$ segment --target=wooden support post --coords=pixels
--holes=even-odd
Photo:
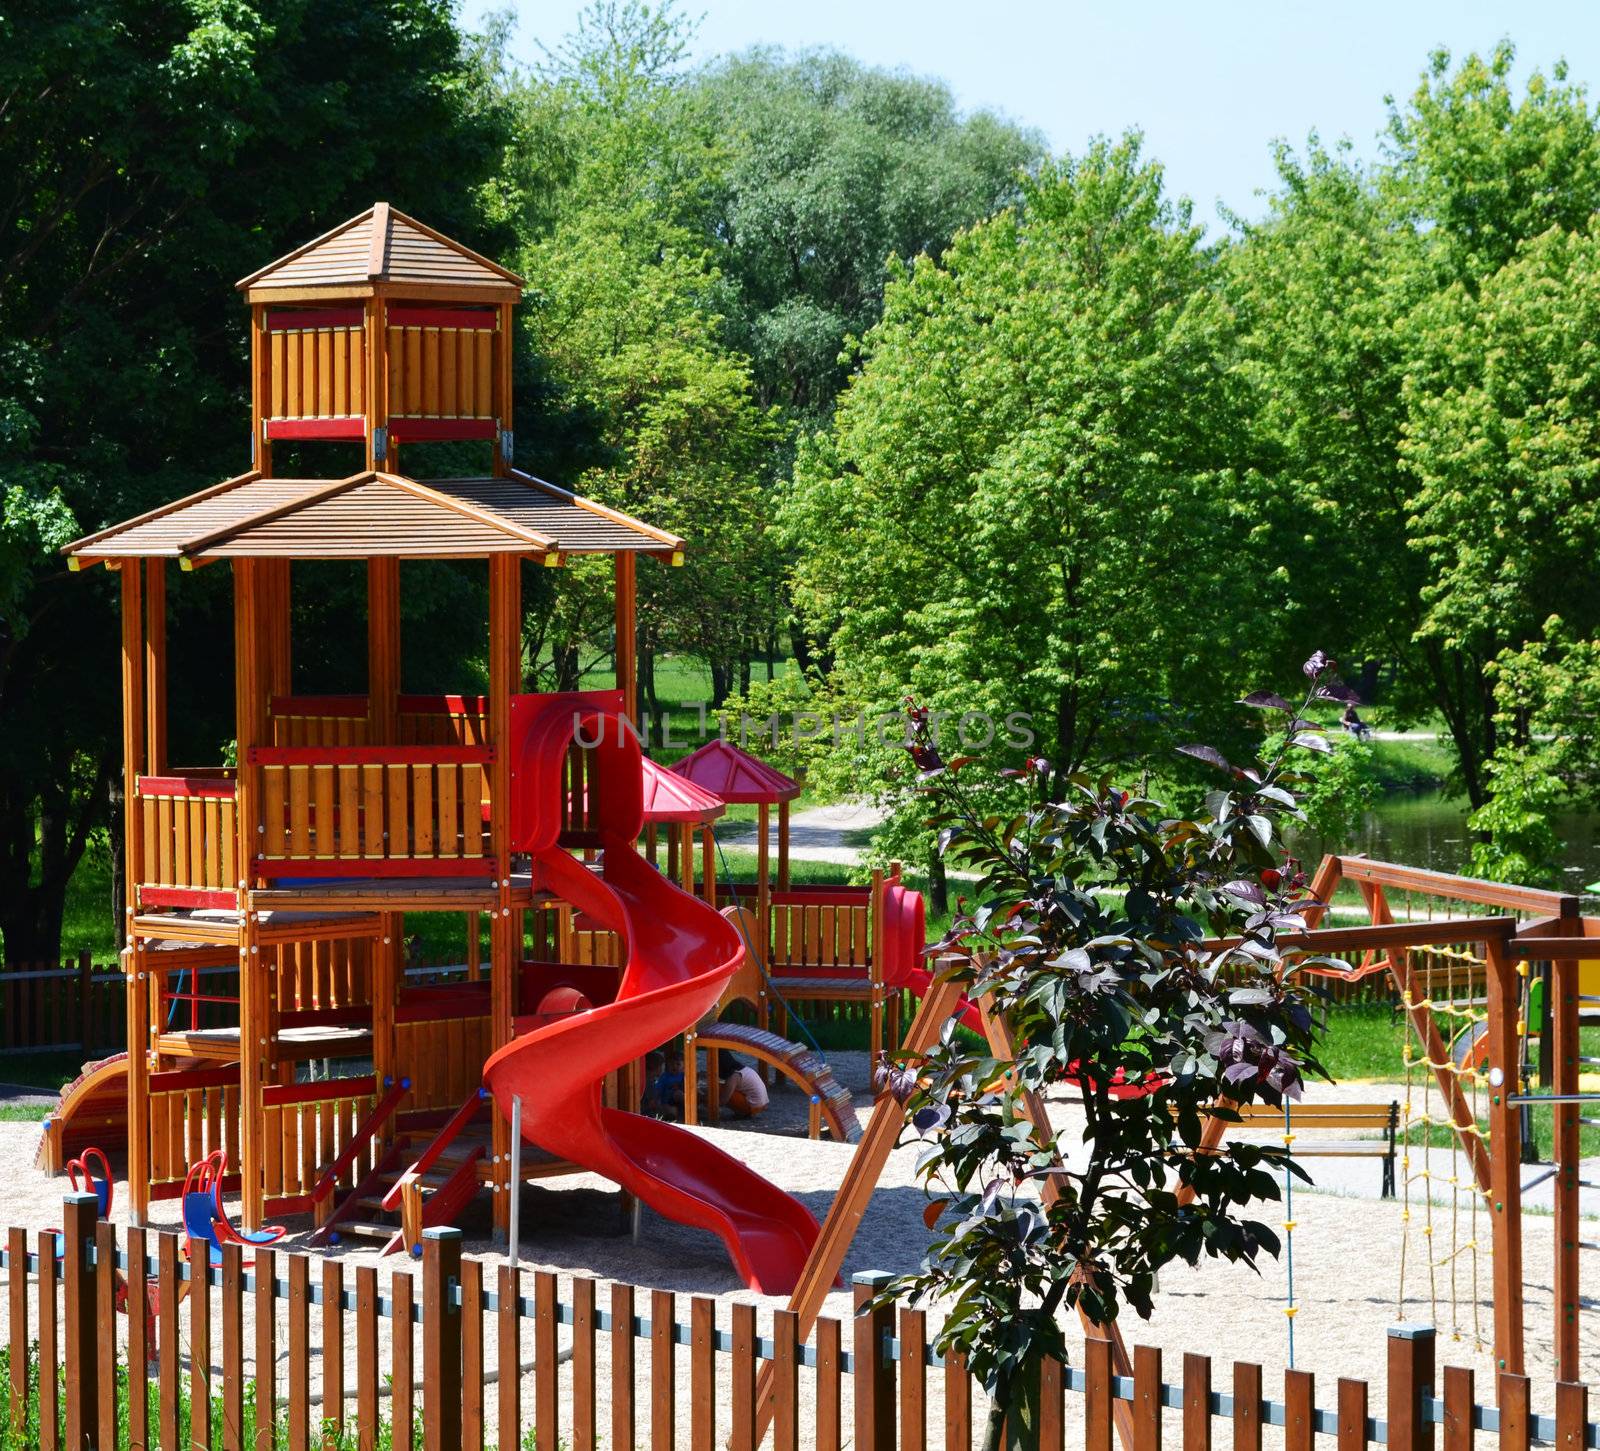
[[[761,802],[758,806],[757,847],[757,919],[759,926],[758,940],[765,943],[771,940],[770,920],[771,908],[771,891],[769,875],[769,842],[770,808],[767,802]]]
[[[878,1097],[868,1124],[846,1168],[845,1173],[787,1307],[795,1315],[796,1333],[802,1341],[811,1331],[865,1213],[888,1158],[905,1124],[905,1109],[886,1092]],[[906,1036],[905,1051],[914,1054],[926,1053],[961,1001],[960,983],[937,980],[923,999]],[[774,1362],[764,1362],[758,1377],[756,1396],[758,1421],[754,1440],[758,1446],[771,1425],[777,1404]],[[950,967],[951,958],[940,960],[935,971]]]
[[[884,1047],[884,991],[883,978],[885,877],[881,869],[874,869],[871,875],[870,900],[870,957],[869,974],[871,986],[869,1044],[870,1054],[869,1061],[876,1063]]]
[[[694,831],[691,823],[681,823],[676,829],[678,863],[680,871],[680,885],[683,891],[691,895],[695,894],[695,875],[693,841]]]
[[[70,1192],[64,1196],[62,1237],[64,1241],[63,1267],[66,1407],[65,1446],[77,1451],[94,1451],[101,1446],[99,1418],[100,1376],[114,1374],[114,1364],[101,1366],[98,1353],[97,1290],[95,1270],[90,1261],[90,1252],[95,1240],[98,1202],[94,1192]]]
[[[616,687],[623,694],[623,708],[629,720],[638,725],[637,637],[636,629],[637,555],[625,552],[615,555],[615,665]]]
[[[1554,1300],[1556,1377],[1562,1381],[1577,1381],[1579,1373],[1580,1257],[1579,1189],[1580,1167],[1579,1132],[1580,1104],[1557,1102],[1553,1108],[1553,1158],[1556,1170],[1554,1214],[1555,1290]],[[1579,963],[1575,961],[1553,961],[1548,986],[1553,1022],[1553,1092],[1558,1098],[1579,1093]]]
[[[372,1058],[380,1095],[402,1076],[397,1063],[396,1017],[399,999],[404,948],[403,939],[403,914],[385,912],[381,917],[381,935],[370,943],[371,962],[370,981],[372,1018]],[[391,1118],[380,1131],[379,1142],[386,1144],[392,1139],[393,1123]]]
[[[265,477],[273,476],[271,441],[266,436],[265,421],[270,406],[271,362],[265,328],[265,303],[254,303],[251,307],[251,465]]]
[[[490,767],[491,851],[497,895],[491,927],[491,1047],[498,1049],[513,1038],[521,942],[512,913],[510,870],[510,703],[521,682],[521,559],[504,554],[490,557],[489,744],[495,753]],[[509,1182],[510,1128],[497,1103],[493,1109],[493,1149],[494,1223],[498,1232],[508,1230],[511,1187]]]
[[[702,890],[705,901],[715,909],[717,905],[717,895],[714,827],[708,822],[701,829],[702,853]]]
[[[514,304],[500,303],[498,325],[494,346],[494,393],[497,428],[493,453],[493,474],[503,478],[509,475],[513,460],[505,445],[513,430],[512,358],[514,337]]]
[[[241,1213],[246,1228],[259,1229],[263,1218],[264,1123],[262,1097],[271,1054],[266,966],[259,951],[259,928],[249,901],[258,814],[259,768],[251,763],[252,748],[266,741],[268,695],[264,678],[258,561],[242,557],[233,563],[236,676],[236,737],[238,745],[237,808],[238,853],[237,899],[240,963],[240,1141]]]
[[[138,560],[125,560],[119,568],[121,591],[121,657],[123,725],[124,815],[124,937],[138,906],[138,887],[143,873],[142,851],[143,837],[138,794],[138,778],[146,770],[146,758],[142,574]]]
[[[1404,1325],[1391,1328],[1388,1334],[1387,1374],[1387,1451],[1432,1451],[1435,1439],[1434,1424],[1423,1417],[1423,1398],[1432,1394],[1435,1369],[1435,1333],[1433,1327]]]
[[[145,644],[146,760],[149,773],[155,775],[165,774],[168,765],[167,720],[166,572],[164,559],[151,558],[144,561],[145,582]],[[128,561],[126,568],[132,572],[138,569],[138,561]]]
[[[392,471],[395,466],[387,447],[388,417],[388,382],[385,301],[375,296],[364,304],[364,397],[366,409],[366,468],[370,470],[386,469]]]
[[[887,1343],[894,1333],[894,1308],[887,1306],[868,1308],[868,1303],[887,1285],[892,1276],[876,1272],[861,1272],[853,1277],[854,1376],[855,1446],[863,1451],[896,1451],[896,1365],[887,1352]]]
[[[1524,1373],[1520,1111],[1510,1101],[1518,1090],[1520,1051],[1518,1027],[1519,992],[1515,964],[1502,940],[1492,939],[1485,943],[1488,996],[1488,1049],[1490,1196],[1489,1206],[1493,1236],[1495,1355],[1498,1369],[1519,1375]]]
[[[436,1226],[423,1229],[423,1403],[425,1451],[457,1451],[462,1445],[462,1316],[460,1307],[452,1303],[461,1280],[462,1231],[452,1227]]]
[[[777,873],[777,886],[779,891],[787,891],[790,885],[790,824],[791,802],[786,799],[778,802]]]
[[[127,1062],[127,1166],[131,1223],[137,1227],[147,1226],[150,1200],[150,1169],[149,1146],[150,1110],[149,1083],[150,1061],[150,1035],[149,984],[143,946],[137,934],[130,934],[129,943],[122,956],[125,978]]]
[[[368,665],[369,743],[375,745],[395,744],[397,735],[401,645],[399,602],[400,597],[399,560],[392,557],[374,557],[367,561],[368,583]]]

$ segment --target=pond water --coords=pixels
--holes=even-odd
[[[1346,852],[1448,872],[1463,872],[1471,849],[1466,821],[1470,810],[1465,799],[1434,793],[1387,797],[1367,815],[1354,840],[1340,845]],[[1572,810],[1558,815],[1555,826],[1564,843],[1561,890],[1583,891],[1593,883],[1600,883],[1600,815]],[[1307,860],[1315,859],[1311,850],[1306,851]]]

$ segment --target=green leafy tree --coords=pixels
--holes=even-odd
[[[383,196],[491,253],[505,248],[480,206],[507,137],[500,106],[466,59],[446,0],[289,0],[264,8],[169,0],[134,6],[91,0],[79,5],[8,7],[0,26],[0,480],[5,502],[0,574],[0,925],[8,958],[37,961],[57,956],[66,883],[93,834],[107,819],[107,785],[119,766],[115,595],[103,576],[69,579],[54,551],[65,535],[92,530],[235,473],[248,464],[247,319],[233,280]],[[173,748],[177,759],[207,760],[232,733],[230,697],[215,690],[217,663],[231,656],[226,581],[199,577],[173,592]]]
[[[979,873],[974,907],[931,952],[958,946],[965,957],[951,975],[1007,1023],[1017,1048],[1009,1060],[969,1047],[950,1029],[927,1055],[880,1065],[879,1078],[902,1098],[923,1145],[917,1167],[930,1195],[934,1239],[919,1271],[899,1278],[883,1294],[943,1302],[938,1348],[963,1352],[992,1396],[985,1448],[998,1448],[1009,1416],[1011,1445],[1037,1445],[1037,1373],[1042,1357],[1067,1358],[1060,1316],[1075,1308],[1096,1324],[1111,1324],[1125,1306],[1148,1318],[1158,1273],[1167,1263],[1213,1257],[1248,1265],[1280,1248],[1274,1229],[1250,1215],[1254,1203],[1276,1200],[1284,1167],[1306,1176],[1284,1149],[1225,1138],[1214,1153],[1198,1154],[1205,1117],[1220,1104],[1299,1098],[1303,1075],[1318,1073],[1312,998],[1291,976],[1310,956],[1280,947],[1278,934],[1305,928],[1305,875],[1280,859],[1279,823],[1299,818],[1293,755],[1329,745],[1303,718],[1312,702],[1343,692],[1320,651],[1305,664],[1311,687],[1300,706],[1264,692],[1247,701],[1285,715],[1278,749],[1260,766],[1236,767],[1209,745],[1186,748],[1225,776],[1192,820],[1114,784],[1111,774],[1061,777],[1036,760],[1016,774],[1037,794],[1012,819],[987,818],[965,788],[974,763],[943,759],[925,721],[911,750],[951,861]],[[1083,1111],[1082,1147],[1073,1149],[1032,1121],[1026,1107],[1029,1094],[1063,1096]]]
[[[1025,186],[1020,206],[961,234],[940,261],[925,258],[898,270],[886,293],[884,319],[863,339],[864,365],[840,400],[833,430],[802,447],[782,526],[795,554],[794,595],[808,622],[831,631],[834,694],[873,715],[896,711],[908,691],[941,716],[969,750],[1001,743],[1046,755],[1064,776],[1092,761],[1125,760],[1195,723],[1163,702],[1216,699],[1215,679],[1200,684],[1202,652],[1213,657],[1257,585],[1252,573],[1188,567],[1243,546],[1245,531],[1229,498],[1235,391],[1226,367],[1231,321],[1214,285],[1215,259],[1183,207],[1164,199],[1160,173],[1132,139],[1094,145],[1080,160],[1051,164]]]
[[[962,116],[947,85],[939,81],[871,68],[835,51],[796,54],[760,49],[714,62],[693,79],[693,96],[725,138],[726,156],[704,220],[734,291],[728,318],[731,338],[752,360],[759,398],[806,422],[824,421],[848,374],[849,339],[865,335],[881,312],[892,259],[940,254],[957,231],[1017,199],[1023,171],[1037,166],[1045,153],[1039,136],[984,111]]]
[[[602,500],[687,537],[690,549],[682,570],[647,568],[640,572],[640,660],[645,703],[654,712],[653,662],[665,650],[685,651],[711,663],[719,700],[734,681],[740,659],[769,634],[777,578],[766,540],[766,490],[779,429],[755,401],[748,361],[725,341],[722,308],[730,292],[696,226],[719,161],[715,135],[686,99],[682,65],[689,29],[672,11],[628,3],[591,6],[573,37],[517,89],[526,135],[559,137],[564,156],[550,224],[523,252],[523,269],[537,295],[525,319],[547,392],[535,405],[536,416],[557,421],[553,431],[537,427],[529,456]],[[610,638],[609,589],[593,570],[577,569],[535,604],[538,613],[557,612],[549,644],[559,684],[575,685],[578,651]]]

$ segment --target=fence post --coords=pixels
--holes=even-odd
[[[866,1271],[853,1275],[854,1331],[853,1357],[855,1442],[860,1451],[896,1451],[896,1367],[886,1344],[893,1336],[894,1312],[890,1305],[868,1306],[868,1302],[887,1285],[892,1277],[882,1272]]]
[[[92,954],[87,950],[80,950],[77,961],[80,1029],[80,1047],[86,1056],[101,1046],[92,1041],[94,1032]]]
[[[96,1278],[90,1256],[98,1213],[98,1199],[94,1192],[71,1192],[64,1196],[63,1223],[64,1254],[63,1271],[64,1303],[66,1412],[66,1446],[72,1451],[93,1451],[100,1446],[99,1423],[99,1375]]]
[[[434,1226],[423,1230],[424,1451],[457,1451],[462,1444],[461,1315],[453,1300],[460,1285],[462,1234],[456,1227]]]
[[[1398,1325],[1388,1331],[1387,1376],[1387,1451],[1432,1451],[1435,1441],[1434,1425],[1423,1418],[1422,1399],[1432,1393],[1435,1371],[1436,1338],[1433,1326]]]

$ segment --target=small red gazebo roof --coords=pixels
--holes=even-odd
[[[774,803],[792,800],[802,793],[801,785],[758,758],[718,736],[674,765],[672,772],[713,793],[723,801],[731,803]]]
[[[719,797],[695,782],[666,769],[645,756],[642,760],[643,775],[642,790],[645,822],[653,824],[680,823],[708,823],[722,816],[726,810],[726,803]]]

